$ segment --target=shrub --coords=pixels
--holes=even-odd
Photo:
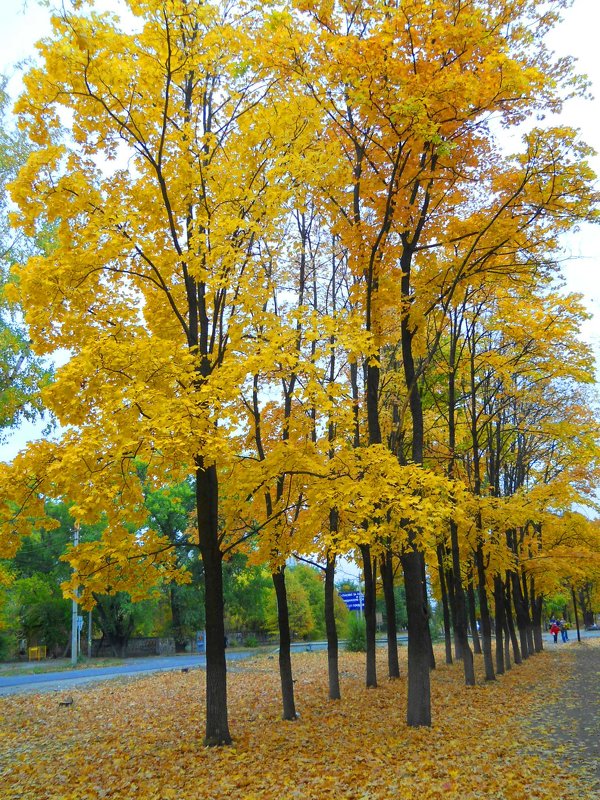
[[[348,628],[348,634],[346,646],[346,649],[351,652],[366,652],[366,623],[364,618],[352,614],[349,621]]]

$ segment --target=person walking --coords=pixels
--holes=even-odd
[[[554,639],[554,643],[558,643],[558,635],[561,629],[556,621],[553,621],[551,625],[549,630],[552,635],[553,635]]]
[[[568,642],[568,630],[566,621],[562,617],[558,624],[560,630],[562,642]]]

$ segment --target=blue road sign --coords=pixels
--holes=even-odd
[[[362,611],[364,608],[364,594],[361,592],[344,592],[339,595],[350,611]]]

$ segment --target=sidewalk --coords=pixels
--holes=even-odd
[[[546,650],[563,666],[565,659],[570,661],[569,677],[558,690],[549,692],[547,704],[537,712],[532,722],[532,730],[535,735],[534,749],[548,761],[548,768],[550,772],[554,763],[562,769],[587,774],[594,782],[594,786],[600,793],[600,680],[600,643],[584,639],[580,642],[570,637],[569,642],[546,645]],[[557,799],[561,796],[557,787]]]

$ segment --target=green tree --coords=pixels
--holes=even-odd
[[[16,580],[11,588],[11,597],[9,603],[18,626],[18,636],[27,640],[29,645],[46,645],[48,652],[65,656],[68,648],[71,625],[71,603],[63,597],[62,592],[49,576],[40,574]]]
[[[326,638],[324,580],[325,576],[324,570],[315,568],[301,563],[293,567],[292,571],[307,593],[314,620],[314,628],[310,635],[311,639],[322,639]],[[349,615],[348,609],[338,593],[334,593],[334,612],[337,629],[341,631],[346,630]],[[355,591],[350,588],[343,591]]]
[[[164,632],[160,627],[160,597],[156,595],[149,599],[137,602],[133,602],[130,596],[124,592],[120,592],[113,595],[96,595],[96,622],[102,633],[102,641],[107,643],[116,657],[125,657],[130,638],[137,636],[150,636],[159,635]]]
[[[72,570],[64,557],[73,538],[75,524],[67,503],[60,501],[46,501],[45,508],[47,518],[56,521],[56,528],[40,527],[22,541],[20,548],[13,558],[4,562],[5,567],[15,580],[5,589],[7,608],[5,615],[7,622],[6,626],[14,640],[24,638],[36,644],[44,644],[57,655],[67,652],[70,642],[71,618],[71,601],[64,598],[61,585],[70,578]],[[93,525],[83,525],[80,529],[80,541],[89,541],[99,538],[104,523]]]
[[[394,592],[395,610],[396,614],[396,625],[397,629],[405,629],[407,625],[407,619],[406,598],[405,589],[403,585],[394,584],[393,590]],[[377,611],[381,613],[385,620],[386,609],[384,597],[378,597],[376,604]]]
[[[302,581],[297,574],[297,568],[286,569],[285,578],[288,604],[290,633],[293,638],[302,639],[310,638],[315,629],[315,621],[309,598],[309,594]],[[277,634],[279,630],[276,596],[273,589],[269,596],[266,613],[266,622],[267,628],[272,634]]]
[[[264,633],[267,629],[267,608],[272,588],[272,580],[269,572],[264,566],[248,565],[246,556],[240,553],[225,562],[223,571],[226,627],[229,631],[244,632],[255,634]]]
[[[168,633],[174,637],[177,651],[183,651],[195,632],[204,628],[205,624],[204,607],[204,590],[203,567],[196,538],[197,529],[195,507],[195,484],[192,478],[173,485],[165,485],[154,489],[146,479],[147,468],[140,465],[139,471],[144,487],[144,504],[148,514],[148,525],[172,543],[177,566],[188,570],[192,576],[192,583],[184,585],[180,585],[173,581],[163,583],[162,588],[169,601],[171,616],[171,623]]]

